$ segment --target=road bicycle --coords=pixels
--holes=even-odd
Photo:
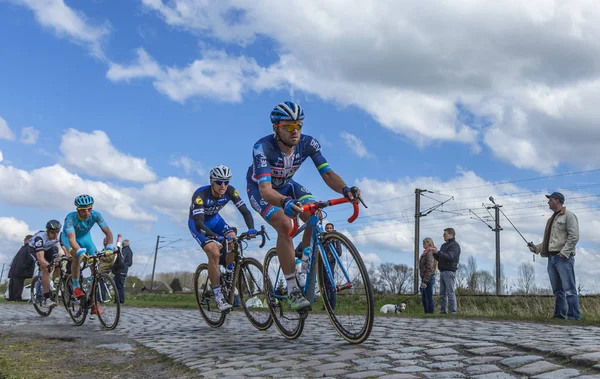
[[[239,302],[251,324],[259,330],[267,330],[272,324],[272,317],[266,306],[266,294],[263,288],[263,266],[257,259],[244,256],[243,252],[247,245],[246,240],[250,239],[245,232],[239,236],[231,240],[233,247],[231,251],[234,255],[234,267],[232,273],[227,273],[224,268],[225,262],[224,257],[229,251],[229,242],[224,242],[224,254],[219,265],[221,272],[220,284],[223,295],[230,304],[236,304],[236,296],[239,296]],[[208,263],[203,263],[198,266],[195,272],[194,281],[196,300],[200,313],[208,325],[215,328],[222,326],[229,311],[223,312],[219,311],[208,274]],[[259,248],[263,247],[269,237],[263,225],[257,235],[263,238]]]
[[[54,267],[58,264],[60,271],[57,282],[51,279],[50,282],[50,299],[58,305],[60,302],[64,303],[62,299],[67,276],[68,276],[66,264],[70,264],[70,259],[66,256],[62,256],[57,258],[49,265],[48,270],[50,274],[53,272]],[[47,306],[43,295],[42,280],[42,272],[38,263],[37,262],[38,270],[37,275],[35,275],[30,285],[30,301],[32,302],[35,309],[40,316],[46,317],[50,315],[53,309]]]
[[[120,304],[118,292],[114,280],[106,273],[100,272],[100,260],[107,255],[103,252],[99,252],[88,258],[80,271],[81,274],[85,268],[90,267],[92,276],[86,278],[81,275],[80,280],[81,288],[85,295],[83,298],[78,299],[73,296],[72,276],[68,275],[63,294],[63,301],[67,310],[75,325],[79,326],[83,324],[91,308],[92,314],[97,315],[100,322],[104,329],[109,330],[115,329],[118,324],[120,317]]]
[[[340,232],[325,232],[322,225],[323,213],[324,208],[350,202],[346,197],[303,205],[303,212],[310,212],[310,219],[299,229],[296,218],[290,236],[295,237],[304,231],[308,226],[312,226],[312,232],[308,262],[308,268],[305,285],[300,288],[312,305],[319,297],[336,331],[347,341],[356,344],[364,342],[370,335],[374,320],[374,300],[372,286],[365,266],[360,254],[352,242]],[[287,284],[279,263],[276,248],[268,250],[264,263],[265,289],[267,293],[267,303],[277,329],[288,339],[296,339],[302,334],[308,310],[298,312],[291,309],[287,301]],[[353,204],[354,213],[347,221],[351,223],[358,217],[359,211],[358,204]],[[317,281],[320,293],[316,293]]]

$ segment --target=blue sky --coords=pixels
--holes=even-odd
[[[595,25],[600,15],[591,5],[575,1],[567,8],[513,2],[491,6],[481,2],[458,3],[450,9],[443,1],[411,6],[385,2],[368,6],[361,2],[340,11],[333,3],[297,2],[285,6],[259,1],[250,5],[228,0],[208,6],[190,0],[111,2],[9,0],[0,2],[0,220],[0,263],[9,263],[24,233],[40,229],[49,218],[63,219],[77,194],[90,193],[114,232],[131,239],[136,258],[132,273],[149,274],[148,261],[158,235],[166,236],[164,244],[180,240],[160,251],[157,271],[190,270],[207,259],[186,230],[187,210],[193,189],[208,183],[207,173],[214,165],[225,164],[234,171],[233,186],[243,191],[253,143],[270,132],[268,113],[279,102],[290,99],[301,103],[306,113],[304,132],[319,139],[330,165],[348,182],[360,186],[370,207],[353,226],[343,221],[350,209],[333,210],[328,218],[350,234],[369,263],[390,262],[412,264],[414,188],[427,188],[437,193],[427,195],[439,201],[455,196],[443,209],[454,213],[435,212],[422,220],[422,237],[432,236],[440,246],[443,227],[453,226],[463,247],[463,261],[474,255],[481,269],[493,270],[493,234],[469,213],[469,208],[485,216],[481,205],[492,194],[528,239],[540,242],[548,212],[543,194],[561,188],[567,197],[567,206],[579,215],[582,230],[576,270],[587,291],[595,292],[596,265],[578,262],[598,262],[597,207],[598,166],[600,130],[597,126],[600,74],[594,63],[600,56]],[[520,238],[505,221],[502,244],[505,274],[516,283],[518,265],[532,260]],[[322,199],[337,196],[327,188],[309,161],[294,178]],[[547,286],[544,259],[535,262],[537,284]],[[231,206],[223,211],[229,223],[241,225],[241,218]],[[298,10],[293,22],[289,22],[287,6]],[[422,198],[424,211],[435,200]],[[261,257],[264,253],[253,247],[251,254]],[[98,244],[102,241],[98,229],[93,233]],[[254,214],[257,225],[265,223]],[[559,173],[586,172],[566,176]]]

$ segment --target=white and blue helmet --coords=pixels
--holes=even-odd
[[[303,110],[301,106],[293,102],[289,101],[285,101],[277,105],[272,111],[270,115],[271,123],[276,125],[282,121],[299,121],[303,120],[305,116]]]

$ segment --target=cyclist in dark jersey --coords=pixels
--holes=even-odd
[[[304,204],[315,202],[314,196],[304,187],[291,179],[305,160],[310,157],[327,185],[333,190],[343,195],[353,202],[357,202],[361,191],[356,187],[349,188],[340,176],[333,171],[321,153],[321,146],[315,138],[301,134],[304,116],[304,111],[298,104],[288,101],[276,105],[270,117],[274,134],[262,138],[255,143],[253,150],[253,163],[247,173],[247,189],[252,207],[277,230],[278,236],[276,247],[282,270],[286,279],[290,307],[295,310],[302,310],[310,307],[310,303],[303,295],[296,282],[294,245],[289,234],[292,228],[289,218],[294,218]],[[303,234],[302,248],[309,248],[312,229],[308,227]],[[306,222],[311,214],[307,212],[300,214],[300,218]]]
[[[201,246],[207,255],[209,276],[219,310],[224,311],[232,307],[221,293],[219,265],[222,247],[222,243],[226,243],[236,236],[235,232],[223,219],[218,213],[228,202],[232,201],[241,213],[248,228],[248,237],[254,237],[257,233],[254,226],[254,221],[251,213],[233,186],[229,185],[232,176],[230,168],[220,165],[212,169],[210,173],[211,184],[197,189],[193,194],[189,214],[188,226],[192,235]],[[233,254],[228,254],[224,261],[225,265],[233,263]]]
[[[59,239],[59,234],[62,226],[60,222],[56,220],[49,220],[46,225],[46,230],[38,232],[31,237],[27,245],[28,252],[34,260],[38,262],[40,270],[42,274],[42,286],[45,304],[48,308],[52,308],[57,305],[50,297],[50,273],[53,268],[51,266],[59,255],[58,249],[56,245]]]

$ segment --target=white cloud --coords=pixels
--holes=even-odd
[[[359,1],[345,3],[296,0],[275,5],[269,1],[240,2],[222,1],[217,4],[187,0],[143,0],[144,5],[161,16],[170,25],[199,35],[246,47],[259,37],[274,42],[278,60],[260,67],[250,58],[220,56],[221,67],[213,66],[217,77],[237,66],[227,91],[206,92],[206,82],[193,80],[194,64],[182,69],[174,67],[162,70],[163,85],[155,87],[178,102],[192,96],[211,96],[221,100],[238,101],[246,91],[268,89],[301,91],[344,106],[355,106],[365,111],[384,126],[423,145],[436,141],[457,141],[471,145],[475,153],[482,143],[501,159],[519,167],[548,172],[564,161],[591,166],[600,159],[600,152],[596,147],[600,132],[597,126],[600,79],[600,67],[596,63],[600,48],[596,42],[600,37],[600,10],[595,3],[584,0],[570,1],[568,7],[559,2],[523,2],[512,0],[498,5],[483,1],[449,2],[440,0],[433,3],[410,5],[389,0],[367,3]],[[293,19],[303,28],[289,29],[288,9],[297,9]],[[197,64],[201,67],[208,63],[205,55]],[[245,59],[247,69],[239,69]]]
[[[242,98],[242,92],[250,88],[249,84],[260,69],[254,60],[241,57],[237,58],[229,57],[223,52],[216,51],[206,52],[201,59],[196,60],[184,68],[169,67],[162,69],[146,51],[141,48],[137,50],[138,57],[136,62],[128,66],[112,63],[107,73],[107,78],[115,82],[141,78],[152,78],[154,87],[159,91],[175,101],[182,102],[193,96],[212,98],[225,102],[240,102]]]
[[[169,163],[176,167],[182,168],[186,174],[189,174],[195,171],[198,175],[202,176],[206,174],[206,172],[203,168],[201,163],[190,158],[186,156],[182,156],[177,158],[173,157]]]
[[[96,208],[102,213],[106,212],[112,216],[126,220],[145,222],[156,221],[156,217],[147,212],[136,203],[136,196],[127,194],[129,192],[107,183],[96,181],[85,180],[75,174],[70,173],[60,165],[54,165],[33,170],[29,172],[12,167],[0,164],[0,199],[5,203],[27,207],[46,209],[73,210],[73,199],[84,192],[94,197]]]
[[[25,144],[34,144],[36,143],[40,133],[39,130],[36,129],[32,127],[23,127],[21,131],[21,136],[20,141]]]
[[[26,235],[34,233],[25,222],[17,219],[13,217],[0,217],[0,239],[3,241],[14,242],[18,242],[22,243]]]
[[[13,132],[9,127],[6,121],[1,117],[0,118],[0,139],[4,139],[13,140],[15,139],[15,136]]]
[[[3,160],[3,155],[1,150],[0,152],[0,162],[4,161]]]
[[[66,36],[70,38],[75,42],[88,47],[93,55],[104,60],[104,56],[101,46],[102,39],[109,34],[109,25],[106,21],[101,25],[93,26],[82,12],[76,11],[65,4],[64,0],[14,0],[14,1],[27,7],[33,11],[37,20],[41,25],[52,29],[60,36]]]
[[[352,134],[345,132],[341,132],[340,135],[353,153],[362,158],[369,158],[373,156],[367,150],[362,140],[356,136]]]
[[[112,144],[105,132],[98,130],[88,133],[78,131],[74,129],[68,129],[62,138],[60,149],[64,157],[65,164],[84,173],[97,177],[108,178],[117,178],[137,182],[149,182],[156,180],[156,175],[148,166],[145,159],[133,157],[120,152]]]
[[[145,203],[160,212],[169,216],[174,220],[180,221],[187,224],[187,219],[192,196],[198,186],[188,180],[175,177],[168,177],[155,183],[145,184],[139,192]]]
[[[453,227],[456,231],[458,240],[462,247],[461,263],[466,263],[469,256],[475,256],[479,267],[495,275],[495,234],[469,211],[470,209],[493,226],[493,221],[481,203],[492,206],[488,199],[491,194],[497,203],[528,241],[541,243],[546,221],[551,214],[544,194],[554,190],[529,191],[514,184],[503,184],[495,185],[468,171],[459,171],[457,176],[448,180],[429,177],[421,177],[391,181],[380,181],[366,178],[356,181],[369,208],[361,208],[361,215],[352,225],[346,222],[352,210],[330,209],[327,221],[334,223],[338,229],[352,240],[360,251],[375,252],[382,262],[404,263],[412,268],[414,257],[414,230],[415,188],[426,189],[435,193],[426,193],[421,198],[421,212],[425,213],[434,206],[453,196],[452,200],[420,219],[420,240],[431,236],[438,247],[443,243],[442,233],[444,228]],[[597,232],[600,225],[600,213],[597,209],[600,200],[594,194],[562,189],[566,197],[566,206],[578,216],[580,228],[580,241],[577,248],[576,262],[586,262],[577,265],[576,272],[577,277],[587,290],[593,290],[596,276],[600,275],[600,237]],[[501,262],[506,276],[516,284],[517,267],[523,263],[532,263],[532,255],[521,238],[506,219],[501,215]],[[534,264],[538,286],[550,287],[546,270],[546,260],[538,256]]]

